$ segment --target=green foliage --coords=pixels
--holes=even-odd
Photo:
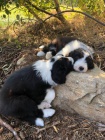
[[[79,4],[78,2],[80,8],[85,11],[91,14],[95,15],[99,15],[103,14],[103,13],[105,10],[104,4],[104,0],[79,0]]]
[[[31,19],[32,18],[41,19],[45,18],[45,14],[41,11],[40,10],[41,9],[46,11],[52,14],[52,9],[55,9],[55,5],[54,0],[0,0],[0,20],[2,19],[6,22],[11,21],[12,23],[14,19],[15,20],[18,22],[25,18]],[[65,7],[65,9],[63,8],[61,8],[61,11],[68,9],[71,9],[72,5],[74,8],[75,9],[79,7],[80,9],[79,11],[81,10],[90,14],[95,15],[104,15],[103,13],[105,12],[104,1],[105,0],[58,0],[60,5]],[[69,15],[72,17],[72,14]],[[10,20],[6,19],[9,18],[10,18]],[[39,8],[39,11],[38,9],[36,8]],[[4,12],[1,12],[2,11]]]
[[[3,18],[6,18],[6,16],[7,15],[3,14]]]
[[[16,19],[19,20],[20,20],[20,15],[16,15]]]
[[[9,11],[6,7],[5,9],[5,13],[8,15],[11,14],[10,9]]]
[[[11,14],[12,10],[10,5],[12,4],[13,6],[14,4],[16,8],[25,7],[22,9],[26,8],[32,15],[32,13],[36,13],[37,15],[41,13],[43,17],[43,15],[42,12],[41,12],[34,7],[35,6],[39,8],[44,10],[48,10],[48,11],[55,8],[54,1],[50,0],[29,0],[31,1],[27,0],[13,0],[10,2],[7,0],[3,1],[5,0],[0,0],[0,10],[4,10],[7,15]],[[27,9],[28,6],[30,9]],[[31,13],[30,11],[31,8]]]
[[[55,5],[53,0],[29,0],[31,1],[27,0],[15,0],[9,1],[7,0],[3,1],[5,0],[0,0],[0,10],[5,9],[5,13],[8,15],[12,13],[10,12],[9,8],[9,5],[14,4],[16,4],[14,5],[18,8],[22,6],[28,5],[31,9],[32,10],[33,8],[33,12],[34,10],[37,14],[41,12],[39,11],[32,6],[33,5],[34,5],[44,10],[48,10],[56,8],[55,7]],[[62,3],[67,5],[68,6],[77,6],[81,8],[82,10],[87,12],[91,14],[95,14],[98,15],[102,14],[105,10],[104,4],[104,0],[58,0],[61,5]],[[29,4],[30,3],[32,4]]]

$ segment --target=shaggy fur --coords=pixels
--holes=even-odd
[[[77,38],[66,37],[62,37],[60,38],[54,39],[49,45],[44,47],[44,45],[42,49],[42,50],[37,53],[37,56],[41,56],[42,54],[45,55],[46,53],[46,59],[50,59],[52,56],[57,55],[62,55],[66,57],[69,56],[73,58],[75,60],[73,68],[76,71],[81,72],[85,72],[90,69],[93,69],[94,68],[93,57],[93,53],[94,53],[93,49],[89,47],[89,46],[78,40],[75,39]]]
[[[66,75],[72,70],[73,59],[71,58],[67,58],[59,56],[55,56],[50,60],[40,60],[35,62],[34,64],[21,69],[13,73],[6,81],[0,93],[0,113],[5,115],[8,116],[12,116],[28,122],[32,124],[35,124],[39,126],[44,126],[44,122],[42,118],[50,117],[51,116],[55,113],[55,110],[51,108],[50,109],[52,100],[55,98],[55,92],[52,88],[58,84],[62,84],[65,83],[66,79]]]
[[[39,47],[39,48],[42,50],[38,52],[37,55],[38,56],[42,56],[46,55],[47,60],[48,59],[49,59],[53,56],[57,54],[66,44],[76,39],[77,38],[71,37],[57,37],[59,38],[55,38],[54,41],[53,39],[51,43],[46,46],[43,45]],[[50,58],[48,57],[47,56],[50,52],[51,53],[51,57]]]

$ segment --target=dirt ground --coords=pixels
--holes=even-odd
[[[1,88],[5,80],[8,76],[10,74],[15,70],[25,65],[31,64],[34,61],[39,59],[36,55],[38,46],[42,45],[43,43],[46,44],[52,39],[53,39],[58,36],[75,36],[92,47],[94,48],[95,52],[94,61],[101,69],[105,71],[105,26],[100,25],[94,21],[87,18],[80,18],[82,17],[78,15],[68,22],[70,22],[70,29],[69,27],[65,27],[58,22],[60,21],[50,20],[50,24],[45,23],[47,24],[31,23],[18,26],[16,26],[7,30],[3,29],[0,29],[1,34],[0,35],[0,88]],[[88,119],[81,116],[77,114],[72,114],[69,112],[62,110],[57,107],[56,109],[56,113],[52,118],[46,119],[45,120],[45,126],[44,128],[33,126],[31,126],[25,122],[20,122],[22,121],[12,118],[8,118],[4,116],[0,116],[3,120],[12,126],[22,140],[105,140],[105,129],[103,129],[99,128],[99,123]],[[3,127],[4,126],[0,126],[0,140],[15,140],[14,136],[13,135],[8,129]],[[18,66],[17,65],[17,61],[24,56],[27,58],[27,61]],[[102,19],[103,22],[105,22],[105,19]]]

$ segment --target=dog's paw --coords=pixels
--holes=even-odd
[[[51,104],[47,102],[43,101],[39,106],[38,104],[38,109],[46,109],[51,107]]]
[[[42,126],[43,128],[44,125],[44,121],[40,118],[36,118],[35,123],[36,126]]]
[[[51,53],[50,51],[46,53],[46,59],[48,59],[52,58],[52,51]]]
[[[45,55],[46,54],[42,51],[40,51],[37,53],[37,57],[38,55],[40,57]]]
[[[41,49],[42,49],[46,46],[42,45],[38,47],[40,48]]]
[[[45,118],[53,116],[55,114],[55,110],[53,109],[45,109],[41,110],[43,111],[43,117]]]

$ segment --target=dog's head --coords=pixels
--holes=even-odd
[[[49,44],[48,45],[48,50],[49,50],[46,54],[46,59],[49,59],[56,55],[57,51],[56,44],[51,43]]]
[[[82,72],[87,72],[85,71],[90,70],[94,68],[94,66],[93,59],[89,53],[81,48],[77,49],[69,53],[69,56],[73,58],[74,59],[74,63],[73,68],[75,71]]]
[[[48,59],[49,59],[56,55],[57,51],[56,44],[51,43],[49,44],[47,45],[49,46],[45,46],[43,45],[39,47],[40,50],[37,54],[37,56],[44,56],[45,55],[47,60]]]
[[[66,82],[66,77],[69,72],[73,70],[73,64],[74,60],[71,58],[69,57],[57,56],[52,58],[51,57],[50,62],[54,64],[53,65],[51,71],[51,76],[53,81],[58,84],[62,84]],[[58,58],[56,61],[55,58],[58,57]]]

